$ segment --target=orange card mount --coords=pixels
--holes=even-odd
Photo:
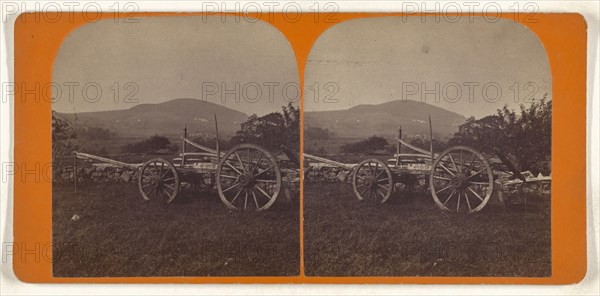
[[[353,190],[311,186],[303,173],[290,178],[271,173],[279,191],[264,193],[268,197],[288,195],[272,205],[253,201],[252,194],[275,187],[260,184],[261,161],[249,155],[240,167],[226,168],[228,159],[232,165],[249,150],[232,150],[237,129],[254,112],[265,123],[267,113],[260,111],[272,105],[234,105],[276,89],[274,112],[295,112],[298,105],[303,107],[296,127],[300,140],[287,156],[287,163],[294,159],[292,150],[300,151],[299,172],[308,171],[308,155],[319,154],[314,143],[315,113],[383,103],[370,98],[329,109],[314,106],[315,100],[338,88],[347,99],[361,92],[342,82],[358,67],[368,83],[387,80],[388,69],[377,62],[382,58],[411,57],[413,47],[426,60],[443,51],[454,53],[453,58],[429,61],[429,66],[439,64],[440,71],[472,72],[484,77],[491,66],[496,70],[511,66],[483,60],[475,67],[470,59],[463,59],[453,43],[441,48],[434,40],[451,40],[427,31],[389,51],[369,56],[368,43],[355,44],[353,52],[337,44],[347,45],[339,32],[360,32],[360,27],[371,27],[374,45],[380,43],[390,19],[399,20],[397,34],[405,34],[401,26],[421,27],[431,24],[409,21],[410,17],[428,19],[436,15],[405,15],[398,13],[337,13],[332,15],[304,14],[295,22],[280,14],[241,16],[261,21],[222,22],[219,15],[168,13],[137,13],[137,23],[124,25],[105,14],[100,21],[88,23],[81,13],[54,18],[36,18],[36,13],[20,15],[15,24],[15,163],[26,169],[14,182],[14,271],[21,281],[39,283],[366,283],[473,284],[568,284],[580,281],[586,273],[586,22],[578,14],[538,14],[534,23],[518,14],[504,14],[500,17],[507,27],[516,22],[536,37],[545,52],[548,69],[535,69],[549,74],[546,98],[551,100],[551,195],[545,206],[501,210],[491,204],[476,214],[442,212],[429,196],[427,202],[405,205],[398,196],[376,207],[357,202]],[[471,241],[493,242],[504,234],[519,240],[522,249],[503,243],[485,251],[510,256],[510,260],[494,257],[504,269],[496,274],[493,262],[478,270],[469,269],[474,261],[448,260],[444,252],[463,248],[461,238],[431,230],[432,236],[414,242],[418,250],[407,253],[401,237],[395,234],[425,227],[426,221],[410,220],[411,210],[425,217],[436,212],[441,222],[427,227],[451,227],[456,231],[491,221],[498,223],[494,232],[475,234]],[[218,120],[205,115],[188,117],[184,145],[179,145],[184,127],[177,125],[172,135],[155,125],[119,122],[116,126],[129,128],[114,132],[105,120],[94,129],[84,124],[104,119],[163,122],[155,108],[194,108],[189,101],[143,101],[187,89],[170,99],[209,95],[202,103],[230,101],[230,113],[217,114]],[[164,208],[153,203],[144,203],[137,188],[147,185],[142,181],[58,182],[64,179],[85,178],[86,155],[107,157],[123,176],[128,164],[134,167],[131,179],[147,172],[156,191],[141,194],[149,199],[153,195],[175,200]],[[78,149],[99,149],[80,157],[75,176],[66,170],[58,172],[56,158],[57,125],[57,113],[78,121]],[[211,164],[218,178],[207,177],[206,184],[215,186],[210,194],[194,194],[201,186],[177,174],[186,170],[185,160],[196,146],[214,147],[214,122],[218,122],[219,151],[196,153],[194,163]],[[148,159],[134,159],[137,142],[147,146],[165,140],[171,141],[156,159],[168,158],[168,152],[178,159],[138,166]],[[224,177],[243,168],[244,172],[232,175],[241,185],[231,185],[247,203],[237,204],[225,193]],[[102,105],[105,98],[112,98],[117,89],[119,102],[133,92],[146,105]],[[94,96],[96,105],[59,101],[72,89],[76,95],[86,85],[84,96]],[[289,172],[279,159],[289,153],[262,153],[259,147],[251,152],[280,166],[278,172]],[[429,135],[429,124],[433,125],[432,139],[442,139],[439,119],[432,114],[430,124],[425,116],[423,135]],[[341,218],[357,224],[324,237],[317,233],[336,226]],[[369,255],[346,249],[335,251],[336,244],[366,246],[374,252]],[[469,183],[452,174],[453,180],[469,202]],[[94,112],[133,111],[149,108],[119,119],[112,113],[94,117]],[[513,51],[508,46],[503,56],[512,60],[531,54],[527,51]],[[334,81],[325,81],[328,69],[349,69]],[[175,66],[164,64],[186,51],[191,58]],[[397,85],[420,86],[423,80],[401,77]],[[375,233],[379,233],[390,244],[363,243]],[[195,77],[194,68],[209,69],[220,75]],[[169,191],[169,173],[183,178],[174,185],[180,192]],[[539,228],[529,229],[531,220],[542,219],[546,210],[548,220]],[[385,215],[405,217],[408,224],[392,224]],[[381,217],[385,224],[364,226],[357,219],[376,221]],[[339,84],[317,86],[326,94],[315,97],[314,82]],[[421,98],[414,88],[395,94],[396,98],[408,94]],[[347,262],[352,269],[336,271],[335,262]],[[237,211],[231,208],[265,207],[265,211]],[[528,257],[532,250],[543,249],[546,257]],[[338,207],[335,213],[314,211],[318,207]],[[84,145],[100,136],[107,152],[98,144]],[[502,228],[514,218],[525,224]],[[223,25],[205,29],[215,17]],[[444,79],[424,66],[422,73]],[[403,124],[404,138],[410,136],[410,126]],[[316,204],[324,192],[329,197],[322,205]],[[478,25],[472,25],[469,35],[478,35]],[[473,44],[484,49],[488,44],[472,39]],[[433,158],[442,155],[432,144],[432,151]],[[396,154],[395,144],[383,155]],[[442,251],[429,245],[440,240]],[[516,47],[522,40],[506,39]],[[336,163],[359,163],[360,158]],[[444,244],[455,242],[454,248],[444,249]],[[447,82],[438,89],[451,91]],[[254,158],[259,172],[251,171]],[[177,52],[160,51],[179,47]],[[255,68],[253,76],[243,76]],[[115,142],[117,135],[127,140]],[[139,76],[127,79],[133,71]],[[112,149],[122,153],[115,158]],[[199,43],[203,37],[212,42]],[[377,91],[371,86],[362,88]]]

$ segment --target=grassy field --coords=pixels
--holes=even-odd
[[[528,197],[528,206],[514,205],[505,209],[500,203],[491,201],[481,212],[469,215],[445,213],[439,210],[428,195],[414,195],[410,198],[407,194],[395,193],[386,204],[372,204],[358,201],[354,196],[351,185],[335,184],[305,184],[304,197],[304,220],[305,268],[307,276],[507,276],[547,277],[551,275],[550,206],[549,197],[533,196]]]
[[[140,196],[136,185],[120,183],[95,183],[79,184],[76,196],[71,184],[61,183],[53,186],[53,272],[56,277],[197,276],[291,276],[299,274],[299,206],[297,197],[290,203],[280,196],[277,202],[268,210],[260,213],[229,211],[215,193],[204,196],[194,196],[184,190],[172,204],[165,207],[152,202],[144,202]]]

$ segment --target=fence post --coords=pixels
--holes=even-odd
[[[77,155],[75,152],[74,165],[74,191],[76,196],[77,194],[77,189],[78,177],[77,173],[78,169],[77,164]]]
[[[181,164],[182,168],[185,164],[185,158],[187,142],[186,143],[187,137],[187,125],[184,125],[184,137],[182,149],[181,162]]]

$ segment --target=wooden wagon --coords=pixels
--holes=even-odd
[[[312,161],[323,162],[352,171],[348,176],[352,179],[354,193],[359,200],[376,200],[382,203],[386,202],[395,190],[420,191],[429,192],[437,206],[445,211],[473,213],[479,211],[485,207],[491,197],[495,187],[504,185],[504,180],[496,179],[497,173],[493,170],[491,159],[504,165],[512,176],[512,180],[505,183],[527,183],[536,182],[541,180],[525,178],[501,151],[496,151],[495,155],[485,155],[472,147],[464,146],[452,146],[440,153],[434,153],[431,145],[429,151],[414,146],[402,140],[402,130],[399,128],[397,150],[394,157],[385,161],[375,158],[366,159],[355,165],[345,164],[305,153],[304,158]],[[432,134],[431,118],[429,118],[430,136],[430,143],[432,143]],[[543,180],[548,184],[549,177]]]
[[[281,159],[262,146],[249,143],[240,144],[233,147],[226,152],[220,152],[218,145],[218,139],[216,150],[206,147],[194,142],[187,138],[187,129],[184,129],[184,135],[182,139],[182,151],[178,157],[169,161],[163,158],[153,158],[142,164],[133,164],[75,151],[76,159],[92,160],[117,166],[129,168],[138,172],[138,185],[141,196],[146,201],[157,200],[166,204],[170,203],[175,199],[182,188],[188,187],[198,192],[207,192],[216,189],[221,200],[228,208],[236,210],[252,210],[261,211],[270,208],[282,191],[299,182],[299,178],[290,173],[290,169],[282,169],[280,165]],[[198,149],[203,152],[191,152],[187,150],[190,146]]]

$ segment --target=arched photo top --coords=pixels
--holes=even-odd
[[[412,100],[434,105],[462,115],[480,117],[491,114],[505,105],[512,109],[518,109],[520,105],[544,98],[551,101],[551,71],[547,54],[543,45],[535,34],[524,26],[509,19],[502,19],[492,22],[482,17],[471,18],[464,16],[451,22],[441,16],[390,16],[355,19],[336,24],[321,35],[312,47],[307,61],[305,73],[306,96],[304,106],[306,111],[342,110],[366,104],[379,104],[399,100]],[[322,86],[327,83],[334,84],[336,91],[324,101],[323,90],[318,97],[308,87]]]
[[[261,115],[281,109],[290,102],[299,102],[299,85],[298,68],[294,53],[288,41],[282,33],[270,24],[263,21],[236,16],[180,16],[141,17],[130,23],[108,19],[80,26],[65,38],[55,59],[53,67],[53,82],[61,86],[62,93],[54,89],[53,96],[54,100],[53,109],[62,112],[85,112],[106,110],[127,109],[140,104],[155,104],[181,98],[193,98],[224,106],[249,115],[254,113]],[[75,84],[71,98],[64,85]]]

